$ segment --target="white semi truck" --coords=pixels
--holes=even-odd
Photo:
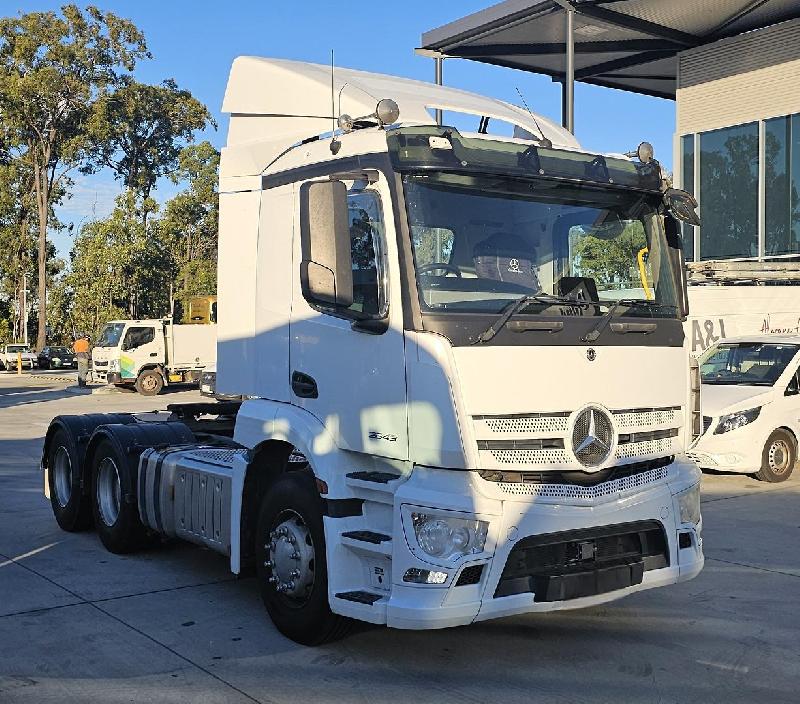
[[[496,100],[415,81],[294,62],[243,57],[233,63],[223,109],[232,115],[220,171],[218,392],[246,397],[242,403],[172,405],[164,413],[57,417],[47,432],[42,463],[55,518],[66,531],[94,526],[108,550],[130,553],[154,535],[179,537],[224,554],[233,573],[255,567],[266,609],[281,633],[310,645],[340,636],[354,619],[401,628],[441,628],[514,614],[586,607],[695,577],[703,566],[698,470],[684,453],[701,431],[698,381],[682,326],[688,309],[677,217],[694,217],[688,197],[663,188],[659,165],[644,148],[641,160],[583,152],[571,134],[543,118]],[[475,118],[475,134],[437,125],[430,110],[461,112]],[[513,124],[516,137],[489,136],[488,122]],[[331,92],[338,125],[332,128]]]
[[[142,320],[115,320],[107,323],[91,353],[93,378],[101,382],[121,386],[133,386],[141,395],[157,395],[169,383],[199,382],[203,369],[216,362],[216,325],[175,325],[171,318]]]

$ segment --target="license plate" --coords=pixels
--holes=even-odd
[[[202,392],[211,393],[211,386],[207,384],[203,384],[202,386],[201,384],[201,390]]]

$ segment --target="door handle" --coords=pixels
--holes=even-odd
[[[611,330],[618,334],[626,334],[630,333],[649,334],[656,331],[657,327],[656,323],[620,323],[616,322],[610,324]]]
[[[310,376],[302,372],[294,371],[291,378],[291,386],[294,393],[301,398],[318,398],[318,389],[316,381]]]

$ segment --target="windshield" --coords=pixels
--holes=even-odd
[[[110,323],[105,326],[97,343],[97,346],[102,347],[116,347],[118,344],[125,326],[125,323]]]
[[[30,351],[28,346],[24,345],[8,345],[6,349],[8,353],[26,352]]]
[[[706,352],[700,359],[702,383],[707,384],[716,384],[763,386],[773,386],[798,351],[798,345],[787,344],[739,343],[717,345]]]
[[[606,310],[617,300],[634,301],[618,306],[617,314],[653,317],[676,317],[678,302],[663,227],[657,211],[660,196],[642,192],[544,180],[531,181],[498,176],[432,173],[404,176],[406,196],[419,292],[423,310],[444,312],[463,311],[498,313],[518,298],[539,294],[606,304]],[[545,300],[525,306],[525,313],[553,312],[554,305],[564,311],[564,305]],[[568,314],[595,316],[604,313],[600,305],[569,306]],[[638,307],[638,300],[650,303]]]
[[[64,355],[69,354],[68,350],[64,347],[51,347],[50,350],[50,354],[53,355]]]

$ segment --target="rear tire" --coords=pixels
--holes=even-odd
[[[130,471],[125,458],[119,456],[112,442],[101,440],[94,453],[92,464],[92,506],[95,523],[101,542],[112,553],[123,554],[132,552],[142,547],[146,541],[146,531],[140,520],[134,492],[135,477],[130,476]]]
[[[138,393],[144,396],[155,396],[159,394],[163,388],[164,384],[163,378],[159,372],[151,369],[140,373],[135,383],[135,387]]]
[[[68,434],[63,428],[59,428],[53,435],[49,444],[47,460],[47,477],[52,509],[59,527],[68,532],[75,532],[85,530],[91,527],[93,518],[90,498],[83,494],[81,483],[81,469],[78,465],[77,455],[71,447]]]
[[[762,467],[754,476],[759,480],[772,483],[783,482],[791,476],[797,457],[797,451],[795,440],[786,430],[777,429],[770,435],[765,445],[762,455]]]
[[[323,520],[323,504],[311,474],[299,471],[281,475],[267,491],[262,500],[257,525],[255,550],[258,578],[263,602],[276,628],[285,636],[304,645],[313,646],[341,638],[349,632],[353,624],[352,620],[333,613],[328,602],[328,583]],[[291,589],[280,590],[288,584],[292,585]]]

